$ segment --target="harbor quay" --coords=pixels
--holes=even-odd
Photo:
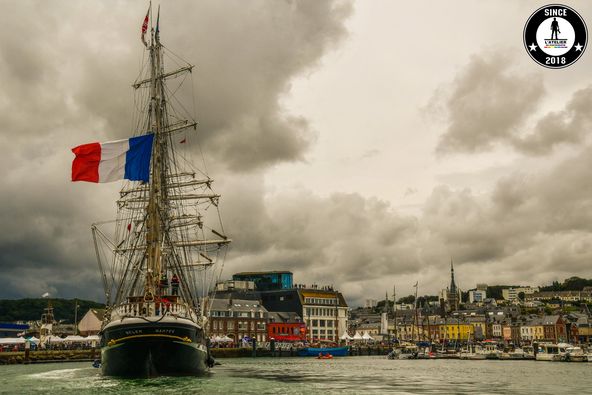
[[[544,360],[582,362],[590,360],[591,351],[592,326],[587,304],[591,287],[585,286],[579,291],[550,291],[535,287],[491,287],[481,284],[465,293],[457,286],[453,267],[451,262],[450,285],[440,293],[440,297],[410,295],[396,299],[395,290],[383,300],[367,300],[366,306],[353,308],[347,305],[345,295],[331,286],[297,284],[290,271],[248,272],[235,273],[230,280],[219,281],[214,290],[203,302],[208,313],[205,328],[207,351],[212,360],[228,358],[317,356],[325,358],[343,356],[387,356],[391,359],[448,359],[477,360],[481,359]],[[0,364],[53,362],[60,361],[101,361],[101,350],[109,342],[154,335],[145,328],[136,328],[106,340],[101,330],[112,307],[47,298],[40,320],[0,323]],[[154,303],[156,316],[175,318],[175,310],[164,299]],[[59,306],[60,311],[74,310],[73,318],[65,319],[56,318],[55,306]],[[126,305],[127,311],[147,308],[142,300]],[[565,288],[588,281],[572,277],[564,282]],[[78,319],[79,303],[90,308]],[[157,336],[175,334],[173,328]],[[163,287],[162,293],[171,293],[170,289]]]

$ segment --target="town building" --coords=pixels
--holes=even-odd
[[[105,313],[105,309],[90,308],[78,323],[78,333],[83,336],[95,335],[100,332]]]
[[[376,307],[378,302],[377,299],[367,299],[366,298],[364,307],[367,308],[372,308]]]
[[[548,316],[544,316],[542,319],[542,323],[544,336],[543,340],[552,342],[556,343],[568,341],[567,337],[567,331],[565,323],[561,316],[557,315],[552,315]]]
[[[263,342],[267,341],[267,327],[268,313],[264,306],[257,300],[225,298],[210,299],[208,307],[210,311],[208,334],[213,337],[217,336],[222,337],[227,336],[237,343],[243,340],[255,339],[259,342]]]
[[[330,286],[293,284],[292,273],[287,271],[271,271],[269,272],[251,272],[237,273],[232,276],[234,284],[229,281],[218,285],[217,298],[233,298],[260,302],[267,312],[276,312],[293,313],[301,317],[302,321],[306,326],[306,336],[309,341],[326,341],[337,342],[342,335],[347,332],[348,314],[348,306],[342,294]],[[251,281],[255,286],[255,290],[250,286]],[[240,281],[247,282],[243,285]]]
[[[472,290],[469,290],[468,295],[469,299],[469,303],[478,304],[480,304],[484,302],[487,297],[486,294],[486,290],[483,290],[476,289]]]
[[[556,300],[563,302],[587,302],[592,303],[592,291],[586,290],[581,291],[551,291],[535,292],[526,296],[525,298],[527,302]]]
[[[292,312],[268,312],[267,335],[268,340],[274,340],[279,342],[283,342],[306,341],[307,337],[306,326],[299,315]]]
[[[457,286],[455,280],[454,273],[454,269],[452,259],[451,262],[451,279],[449,287],[442,291],[440,295],[440,301],[442,308],[445,312],[450,312],[458,310],[461,300],[461,290]]]
[[[508,288],[502,289],[502,296],[504,300],[511,301],[515,301],[519,299],[519,294],[524,292],[525,297],[539,291],[539,287],[532,287],[528,286],[526,287],[518,287]]]
[[[256,287],[255,286],[255,282],[251,281],[231,280],[216,283],[216,292],[222,292],[243,291],[255,291]]]
[[[233,275],[232,280],[237,281],[253,281],[258,291],[265,291],[286,289],[290,289],[294,287],[293,282],[293,274],[288,271],[268,271],[264,272],[247,272],[237,273]]]

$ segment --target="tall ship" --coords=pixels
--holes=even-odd
[[[184,95],[177,94],[184,80],[191,76],[192,67],[160,42],[159,13],[154,27],[147,28],[153,12],[149,9],[141,29],[141,37],[146,49],[142,70],[133,85],[137,113],[134,118],[135,130],[130,139],[101,144],[94,143],[74,148],[75,158],[72,168],[72,181],[108,182],[114,179],[124,179],[117,203],[116,220],[93,224],[92,233],[106,298],[107,306],[101,333],[101,363],[103,375],[112,376],[147,377],[163,375],[199,375],[213,365],[207,342],[207,295],[217,279],[230,242],[224,231],[218,206],[220,196],[212,190],[213,180],[207,174],[204,160],[201,168],[193,165],[192,155],[201,156],[201,149],[189,149],[190,132],[196,129],[197,122],[190,117],[181,101]],[[174,70],[165,70],[165,61],[177,65]]]

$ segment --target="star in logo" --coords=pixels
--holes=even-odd
[[[536,51],[537,45],[536,45],[533,43],[529,46],[531,52],[532,51]]]
[[[583,47],[583,46],[578,43],[578,44],[574,46],[576,50],[577,51],[581,51]]]

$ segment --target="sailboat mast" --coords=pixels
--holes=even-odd
[[[398,339],[399,339],[398,333],[397,330],[397,319],[396,300],[396,289],[394,285],[393,288],[393,314],[394,326],[394,330],[395,338]]]
[[[162,243],[163,233],[161,227],[162,221],[160,214],[164,178],[162,165],[163,161],[162,120],[162,89],[159,83],[162,74],[161,61],[161,46],[158,40],[155,40],[154,32],[152,28],[150,51],[150,67],[151,73],[150,90],[151,94],[150,109],[150,128],[154,136],[148,208],[147,234],[146,238],[147,244],[148,268],[146,272],[145,299],[152,299],[157,292],[161,269]]]

